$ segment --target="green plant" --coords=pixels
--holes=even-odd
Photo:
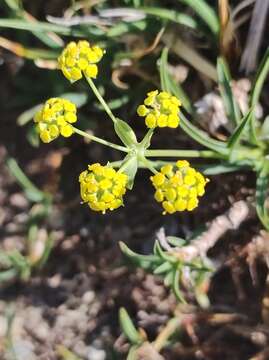
[[[40,251],[40,245],[38,251],[35,250],[37,241],[37,236],[38,230],[42,224],[50,216],[52,208],[52,199],[50,195],[38,189],[27,177],[19,166],[14,158],[9,158],[7,161],[7,166],[12,176],[14,176],[18,183],[22,188],[29,201],[33,204],[29,212],[29,215],[26,226],[27,235],[26,240],[25,253],[23,254],[16,250],[8,251],[0,251],[0,282],[6,282],[18,279],[26,282],[29,278],[32,271],[41,269],[47,261],[53,246],[53,237],[52,233],[48,233],[45,239],[42,247],[42,251]]]

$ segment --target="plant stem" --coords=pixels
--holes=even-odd
[[[187,158],[185,157],[198,158],[217,158],[219,159],[224,157],[220,154],[210,150],[169,150],[155,149],[153,150],[146,150],[145,152],[145,156],[150,157],[180,157]]]
[[[102,144],[106,146],[108,146],[117,150],[128,153],[130,151],[125,147],[121,146],[110,142],[95,136],[87,133],[81,130],[74,127],[73,128],[74,132],[84,137],[93,141],[95,141]]]
[[[114,123],[116,123],[117,120],[116,119],[108,105],[105,101],[97,88],[91,78],[87,77],[86,78],[86,79],[92,90],[102,106],[113,122]]]
[[[143,157],[139,159],[139,163],[140,162],[147,168],[151,171],[153,172],[151,173],[157,174],[158,172],[152,164],[152,162],[148,160],[144,157]]]
[[[166,325],[162,330],[153,343],[153,347],[157,350],[156,351],[160,352],[161,350],[166,344],[168,340],[175,332],[180,326],[181,324],[181,320],[178,318],[171,318]]]

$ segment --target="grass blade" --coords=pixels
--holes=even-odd
[[[219,31],[219,23],[217,15],[213,8],[208,5],[206,1],[202,0],[177,0],[191,7],[200,17],[208,26],[211,30],[214,35],[217,35]]]
[[[253,112],[253,109],[250,109],[248,113],[245,115],[240,123],[236,128],[234,132],[231,136],[228,142],[228,148],[232,149],[235,148],[242,138],[244,131],[247,127],[251,120]]]
[[[263,167],[261,171],[259,172],[257,176],[256,191],[256,208],[257,214],[260,220],[266,229],[269,230],[269,217],[268,210],[266,206],[266,201],[268,193],[269,177],[269,163],[267,162],[266,162]]]
[[[228,67],[224,59],[222,58],[218,58],[217,63],[217,68],[219,85],[220,91],[223,101],[227,116],[233,123],[235,126],[239,124],[240,120],[240,115],[239,108],[235,100],[230,84],[231,79]]]
[[[198,25],[196,21],[191,17],[185,14],[182,14],[174,10],[171,10],[159,7],[140,7],[139,10],[142,10],[145,14],[161,18],[162,19],[174,22],[188,27],[193,29],[197,29]]]

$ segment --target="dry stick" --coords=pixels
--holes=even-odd
[[[174,255],[186,261],[190,261],[198,256],[205,256],[209,249],[211,249],[222,236],[229,230],[237,229],[248,217],[253,211],[251,205],[241,199],[240,201],[234,203],[231,207],[226,213],[215,218],[208,227],[206,231],[190,243],[192,244],[182,248],[173,249],[173,255]]]

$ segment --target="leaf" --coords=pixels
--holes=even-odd
[[[215,140],[210,137],[203,131],[199,129],[188,121],[185,116],[181,112],[180,117],[180,124],[182,129],[190,136],[196,141],[201,144],[212,150],[216,151],[220,153],[227,154],[226,144],[222,142]],[[167,68],[167,55],[168,51],[166,47],[162,52],[160,70],[161,85],[163,90],[171,93],[175,96],[174,87],[171,87],[171,83],[169,79]]]
[[[266,205],[267,196],[268,196],[269,174],[269,163],[266,161],[263,167],[260,172],[257,173],[256,194],[256,210],[259,218],[262,223],[267,230],[269,230],[269,216],[268,209]]]
[[[192,108],[190,99],[188,97],[185,93],[181,86],[175,82],[175,81],[171,76],[168,70],[168,49],[167,47],[163,49],[160,60],[160,72],[161,88],[165,91],[167,91],[175,95],[181,102],[186,111],[191,112],[192,112]]]
[[[119,322],[122,330],[124,334],[132,344],[136,345],[141,343],[143,340],[141,336],[137,330],[136,329],[133,323],[126,310],[122,307],[119,311]]]
[[[157,275],[165,273],[172,269],[172,265],[171,262],[165,261],[154,270],[153,273]]]
[[[137,141],[136,136],[134,132],[130,126],[124,121],[120,119],[116,119],[116,121],[114,124],[114,128],[116,133],[123,143],[125,145],[128,147],[131,147],[137,144]]]
[[[17,123],[19,126],[23,126],[31,120],[32,120],[36,112],[37,112],[41,109],[42,105],[43,104],[38,104],[20,114],[18,118],[17,119]]]
[[[30,22],[25,20],[15,19],[8,19],[0,18],[0,28],[9,28],[28,31],[33,32],[37,32],[41,33],[48,32],[54,32],[63,35],[67,35],[71,36],[81,37],[85,36],[85,33],[81,30],[80,29],[69,26],[69,27],[62,25],[58,25],[45,22],[40,22],[38,21],[34,22]]]
[[[258,69],[255,81],[254,82],[252,90],[250,103],[252,108],[258,104],[260,95],[265,81],[268,75],[269,71],[269,48],[267,48],[266,52]]]
[[[267,50],[263,58],[258,70],[256,78],[253,85],[253,88],[250,99],[250,106],[255,110],[256,106],[257,106],[264,83],[268,75],[269,71],[269,48],[267,48]],[[257,144],[259,143],[259,140],[257,139],[255,119],[255,111],[252,114],[250,129],[251,127],[251,136],[254,143]]]
[[[202,0],[177,0],[184,3],[192,8],[208,26],[211,30],[214,35],[217,35],[219,31],[219,22],[218,17],[213,8],[208,5],[206,1]]]
[[[139,266],[143,268],[144,269],[148,269],[152,267],[152,263],[153,263],[159,260],[159,257],[155,255],[141,255],[136,253],[130,249],[128,247],[126,244],[120,241],[119,244],[121,250],[123,254],[127,257],[137,266]]]
[[[236,164],[223,163],[219,164],[209,164],[202,167],[200,165],[199,170],[201,170],[202,171],[204,175],[215,175],[233,172],[235,171],[244,170],[244,167]]]
[[[120,169],[120,172],[124,172],[128,177],[128,179],[127,188],[131,190],[133,187],[134,181],[138,168],[138,162],[137,157],[136,155],[132,156],[133,155],[127,155]]]
[[[234,132],[231,136],[228,141],[227,147],[231,149],[234,149],[240,141],[242,138],[244,131],[247,127],[251,120],[253,112],[253,109],[250,109],[249,111],[243,118],[236,128]]]
[[[217,60],[217,65],[218,79],[220,91],[223,101],[227,116],[233,123],[235,125],[237,125],[240,121],[240,113],[239,108],[232,92],[232,90],[230,84],[231,78],[229,72],[228,66],[223,58],[219,57]]]
[[[221,154],[226,155],[228,154],[228,150],[226,144],[223,142],[213,139],[207,135],[207,133],[199,129],[194,125],[182,114],[180,116],[180,125],[184,132],[197,142],[206,147]]]
[[[168,272],[164,279],[164,284],[166,287],[170,287],[172,285],[174,277],[174,273],[171,271],[172,272]]]
[[[169,244],[174,246],[177,247],[181,247],[186,244],[186,240],[185,239],[173,236],[167,236],[166,239]]]
[[[89,96],[85,93],[71,92],[67,92],[69,93],[64,93],[58,96],[60,97],[68,100],[72,102],[76,105],[77,108],[79,108],[83,106],[87,103],[88,97]]]
[[[137,8],[145,13],[145,14],[155,16],[165,20],[171,21],[188,27],[194,29],[198,28],[197,22],[191,17],[185,14],[182,14],[174,10],[171,10],[160,7],[139,7],[141,8]]]
[[[179,288],[180,282],[181,271],[180,269],[176,269],[174,272],[173,281],[173,290],[178,300],[183,303],[186,303],[186,301]]]
[[[27,177],[23,172],[19,166],[14,158],[9,158],[7,161],[7,165],[11,174],[15,177],[25,192],[30,201],[36,202],[40,202],[46,198],[46,194],[38,189]]]
[[[151,143],[151,139],[154,132],[154,129],[149,129],[142,141],[140,142],[139,146],[141,146],[144,150],[148,149]]]
[[[268,140],[269,138],[269,116],[267,116],[264,121],[261,127],[259,137],[260,140]]]
[[[157,255],[162,259],[170,262],[173,263],[177,262],[177,260],[176,258],[172,256],[167,254],[166,252],[162,250],[161,246],[158,240],[155,241],[154,250],[155,254]]]

